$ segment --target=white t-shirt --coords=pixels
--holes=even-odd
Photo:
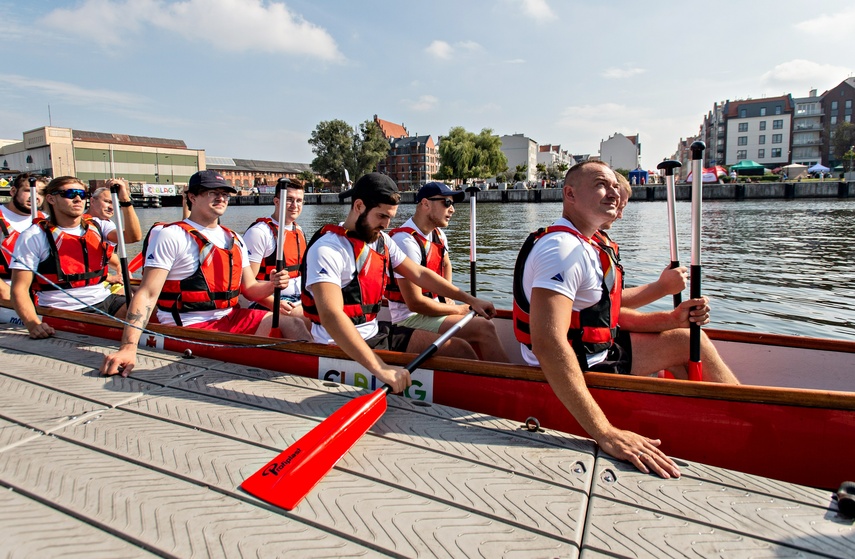
[[[262,263],[267,257],[276,252],[276,240],[271,229],[264,223],[255,223],[248,228],[243,236],[250,262],[255,263]],[[299,297],[301,292],[301,277],[290,279],[287,287],[281,290],[281,297]],[[300,226],[293,222],[290,230],[301,230]],[[273,219],[273,224],[278,227],[278,221]]]
[[[578,311],[592,306],[599,302],[602,296],[603,273],[596,249],[576,236],[568,233],[557,232],[545,235],[536,242],[525,264],[522,282],[525,296],[530,301],[533,287],[548,289],[560,293],[573,301],[573,310]],[[539,362],[533,352],[521,343],[521,355],[528,364],[538,366]],[[607,351],[588,355],[588,364],[593,365],[605,359]],[[561,218],[552,225],[560,225],[576,229],[570,221]]]
[[[166,280],[181,280],[190,277],[199,266],[199,246],[194,238],[187,232],[178,226],[168,226],[163,228],[155,235],[151,235],[145,259],[145,267],[157,268],[169,270]],[[231,312],[232,308],[207,311],[195,311],[181,313],[181,323],[185,326],[222,318]],[[227,236],[224,229],[218,225],[211,228],[205,228],[189,219],[183,220],[196,229],[206,238],[219,248],[226,248]],[[236,242],[239,242],[242,268],[249,267],[249,258],[242,238],[235,232]],[[157,316],[160,323],[168,325],[176,324],[171,313],[157,309]]]
[[[406,255],[409,258],[415,262],[421,264],[421,250],[419,246],[419,241],[412,234],[405,232],[398,232],[391,238]],[[389,301],[389,307],[392,323],[397,323],[407,319],[415,313],[409,309],[405,303],[399,302]],[[411,228],[430,241],[433,240],[433,233],[429,236],[424,233],[415,223],[411,218],[401,227]],[[447,239],[444,233],[441,229],[437,228],[435,230],[438,234],[440,240],[443,245],[448,251],[448,244]],[[434,250],[433,244],[429,242],[427,255],[430,250]],[[403,277],[399,274],[395,272],[395,279]]]
[[[32,223],[31,216],[30,214],[22,215],[11,210],[4,205],[0,207],[0,213],[9,224],[9,233],[11,234],[15,231],[21,233],[29,227]],[[11,261],[12,255],[8,254],[2,254],[7,261]],[[11,284],[11,280],[6,278],[6,284]]]
[[[349,284],[356,269],[353,246],[347,239],[336,234],[328,232],[312,245],[306,255],[307,270],[305,280],[306,290],[313,294],[312,286],[317,283],[331,283],[343,289]],[[393,269],[405,261],[406,256],[390,238],[386,233],[382,233]],[[336,343],[323,326],[312,323],[312,334],[315,342],[325,344]],[[363,339],[369,339],[378,333],[377,319],[355,326]],[[377,241],[368,246],[376,251]],[[386,274],[386,269],[381,272]]]
[[[103,282],[97,285],[61,290],[39,291],[38,296],[38,306],[57,308],[67,310],[75,310],[99,303],[109,296],[111,292]],[[36,225],[32,225],[22,233],[16,244],[14,252],[14,258],[10,265],[10,269],[26,270],[35,272],[41,262],[47,259],[51,253],[46,235],[42,229]],[[101,228],[102,233],[105,237],[111,232],[116,230],[112,222],[93,218]],[[64,233],[79,237],[84,233],[81,226],[71,228],[60,228]]]

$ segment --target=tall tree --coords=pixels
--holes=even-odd
[[[312,169],[329,180],[333,185],[341,185],[345,183],[345,168],[349,172],[351,180],[355,181],[364,174],[374,171],[380,161],[386,157],[390,147],[378,125],[373,121],[366,121],[359,126],[358,132],[343,120],[336,119],[319,123],[308,141],[316,157],[311,163]]]
[[[442,137],[439,146],[440,167],[436,178],[445,179],[459,179],[463,181],[475,178],[485,178],[494,176],[507,170],[507,159],[501,151],[501,140],[489,129],[483,129],[479,135],[467,131],[462,127],[452,127],[447,136]]]
[[[837,159],[842,160],[847,151],[849,151],[855,143],[855,124],[848,122],[840,122],[833,130],[831,136],[831,144],[834,154]]]

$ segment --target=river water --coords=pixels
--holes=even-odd
[[[703,201],[702,250],[702,292],[712,300],[711,327],[738,330],[855,340],[855,266],[855,200],[808,200]],[[477,295],[492,300],[498,308],[511,309],[512,270],[517,253],[528,232],[552,222],[561,212],[561,204],[482,204],[477,205]],[[666,202],[629,202],[622,220],[615,224],[610,234],[620,245],[628,286],[652,282],[670,261]],[[469,290],[469,203],[458,204],[447,231],[455,274],[454,283]],[[342,221],[348,207],[341,205],[307,205],[299,222],[309,236],[322,224]],[[232,206],[227,212],[222,224],[241,233],[256,217],[272,214],[272,206]],[[691,231],[689,202],[677,202],[678,240],[681,264],[690,264]],[[180,219],[180,208],[137,209],[144,232],[156,221]],[[415,205],[401,205],[392,226],[400,225],[412,215]],[[665,310],[672,305],[670,296],[644,309]],[[128,246],[130,257],[139,251],[140,244]]]

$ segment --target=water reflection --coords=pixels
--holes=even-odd
[[[855,289],[850,283],[855,255],[855,200],[751,201],[705,201],[703,207],[702,248],[703,292],[713,300],[713,327],[855,340],[855,312],[852,307]],[[552,222],[560,214],[561,204],[481,204],[477,207],[477,294],[494,301],[500,308],[511,308],[512,267],[519,249],[529,231]],[[613,236],[619,243],[629,286],[654,281],[670,260],[666,206],[664,202],[639,202],[628,205],[624,219],[613,226]],[[469,204],[458,204],[448,230],[456,284],[469,290]],[[305,206],[300,223],[309,234],[325,223],[342,221],[348,208],[344,205]],[[222,224],[242,233],[253,219],[272,213],[272,206],[248,207],[230,207]],[[690,205],[686,201],[677,203],[678,237],[681,264],[690,263]],[[155,221],[180,219],[180,208],[138,210],[144,231]],[[400,225],[413,214],[414,205],[401,205],[392,226]],[[666,311],[670,305],[670,297],[647,308]],[[139,249],[139,244],[127,247],[132,257]]]

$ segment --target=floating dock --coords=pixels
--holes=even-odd
[[[48,340],[30,340],[19,326],[1,325],[0,338],[0,557],[485,557],[653,558],[702,557],[855,557],[855,520],[839,515],[832,493],[681,461],[682,479],[665,481],[601,453],[592,441],[552,431],[530,431],[518,423],[447,407],[390,397],[387,413],[292,512],[288,512],[258,500],[239,489],[241,482],[353,397],[364,393],[352,387],[222,362],[140,348],[137,366],[129,378],[98,376],[104,353],[115,351],[117,342],[62,332]]]

